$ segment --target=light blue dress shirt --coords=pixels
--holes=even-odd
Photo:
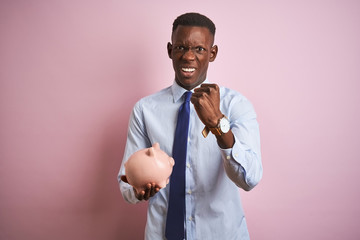
[[[240,198],[239,187],[247,191],[253,188],[262,178],[262,165],[261,161],[259,127],[256,118],[256,114],[250,102],[238,92],[221,86],[220,91],[220,111],[227,116],[231,124],[231,129],[235,138],[235,143],[232,149],[220,149],[215,137],[211,132],[206,139],[201,134],[204,125],[198,117],[193,105],[190,103],[190,119],[186,168],[186,208],[185,219],[186,239],[210,240],[214,239],[235,240],[250,239]],[[121,192],[125,200],[130,203],[138,203],[131,186],[121,180],[120,176],[125,174],[124,163],[137,150],[150,147],[156,142],[160,143],[160,148],[172,157],[173,142],[176,125],[178,110],[183,101],[182,96],[186,90],[175,83],[171,86],[138,101],[134,107],[130,119],[127,140],[123,159],[118,178]],[[161,189],[155,196],[149,199],[145,239],[150,240],[165,239],[165,230],[169,191],[169,183],[166,188]]]

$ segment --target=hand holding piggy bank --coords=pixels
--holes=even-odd
[[[175,163],[173,158],[168,156],[166,153],[161,150],[159,144],[155,143],[152,147],[140,150],[131,155],[127,162],[125,164],[125,175],[121,176],[121,180],[128,183],[133,186],[137,194],[144,195],[147,191],[149,196],[149,190],[156,187],[163,188],[168,184],[170,175],[171,175],[173,167]],[[136,196],[140,199],[144,198],[147,200],[145,196]],[[158,190],[155,192],[150,195],[154,195]]]

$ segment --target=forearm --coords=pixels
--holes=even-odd
[[[226,133],[219,136],[216,136],[219,147],[223,149],[227,149],[232,148],[235,142],[234,136],[231,130],[228,130],[230,131]]]
[[[148,140],[143,122],[142,112],[139,101],[135,106],[130,117],[129,124],[127,139],[123,158],[120,169],[118,175],[118,181],[121,193],[125,200],[130,203],[136,203],[140,202],[135,195],[135,193],[132,186],[122,180],[121,177],[125,175],[125,163],[132,154],[138,150],[146,148],[150,146],[150,142]]]
[[[125,201],[129,202],[127,203],[135,204],[141,202],[136,197],[132,186],[120,180],[119,179],[119,184],[121,193]]]

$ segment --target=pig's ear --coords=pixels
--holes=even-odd
[[[173,166],[175,165],[175,162],[173,158],[171,157],[169,157],[169,161],[172,167]]]
[[[161,149],[160,148],[160,147],[159,143],[154,143],[152,147],[157,150]]]
[[[122,175],[121,178],[122,181],[126,183],[128,183],[126,175]]]
[[[150,157],[154,157],[155,153],[154,154],[154,149],[155,148],[152,147],[148,148],[147,153],[147,155]]]

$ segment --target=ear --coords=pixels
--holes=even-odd
[[[218,51],[218,47],[217,45],[213,45],[215,46],[211,47],[210,52],[210,62],[213,62],[215,59],[217,55]]]
[[[169,41],[167,45],[167,50],[169,58],[172,59],[171,55],[172,51],[172,45]]]
[[[126,183],[128,183],[126,176],[127,175],[122,175],[121,178],[122,181]]]

